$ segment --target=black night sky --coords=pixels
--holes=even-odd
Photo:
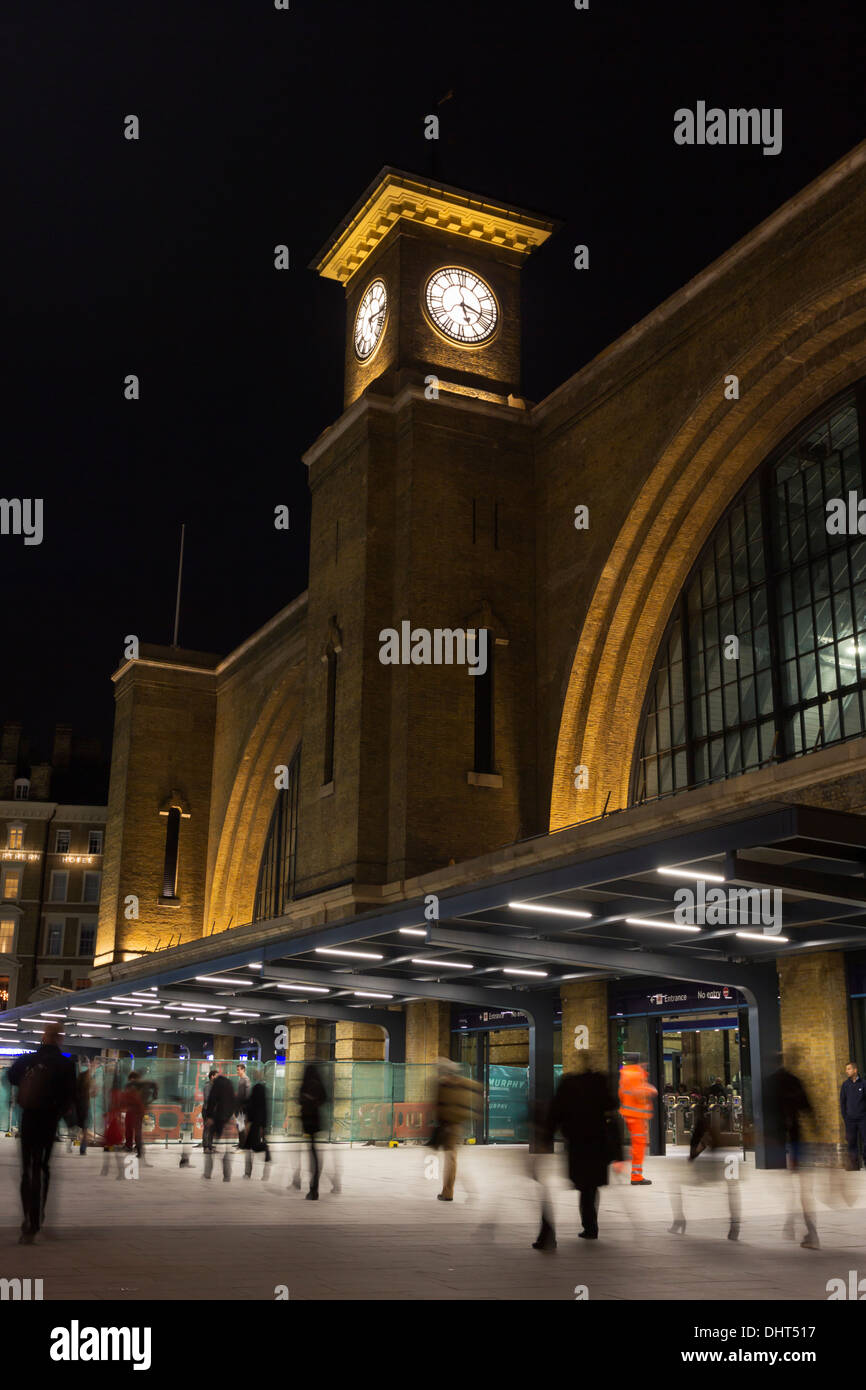
[[[524,269],[524,394],[538,401],[863,138],[866,14],[862,1],[740,0],[712,7],[689,0],[591,0],[588,12],[565,0],[539,3],[293,0],[287,13],[268,0],[148,0],[142,4],[5,0],[2,30],[4,373],[2,496],[44,498],[46,535],[40,547],[0,535],[3,618],[0,712],[41,736],[58,720],[111,743],[112,683],[124,634],[171,642],[180,522],[188,525],[180,645],[226,653],[306,587],[308,527],[305,449],[342,410],[343,290],[305,267],[383,164],[391,164],[559,217],[565,226]],[[682,148],[673,143],[673,112],[700,100],[723,107],[783,107],[783,153],[766,158],[759,148]],[[283,501],[292,509],[289,534],[274,531],[273,507]],[[572,269],[576,242],[590,245],[591,271]],[[142,122],[139,142],[124,140],[123,118],[133,112]],[[142,400],[123,400],[126,374],[141,376]],[[274,270],[273,247],[289,244],[292,269]],[[440,142],[424,140],[424,117],[440,115]]]

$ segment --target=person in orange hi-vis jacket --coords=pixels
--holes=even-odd
[[[657,1095],[656,1089],[649,1083],[646,1071],[640,1062],[628,1062],[621,1068],[619,1084],[620,1112],[629,1131],[632,1152],[631,1167],[631,1185],[649,1185],[651,1181],[643,1176],[643,1159],[647,1144],[649,1119],[652,1112],[652,1097]]]

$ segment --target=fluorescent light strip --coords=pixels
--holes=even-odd
[[[591,919],[593,914],[584,910],[562,908],[525,902],[510,902],[506,905],[512,909],[537,912],[586,919]]]
[[[742,931],[738,931],[734,934],[738,937],[770,943],[788,943],[791,939],[785,936]]]
[[[262,1017],[260,1013],[245,1011],[230,1011],[229,1018],[257,1018]]]
[[[171,1021],[171,1015],[167,1013],[139,1012],[133,1013],[133,1017],[137,1019],[143,1017],[155,1019],[167,1020]]]
[[[627,924],[663,930],[687,932],[700,932],[700,927],[666,922],[654,921],[646,919],[631,917],[627,917],[624,919]]]
[[[357,990],[352,992],[356,997],[360,997],[384,999],[393,999],[393,994],[364,991]]]
[[[397,929],[401,935],[402,934],[426,938],[427,934],[426,930],[417,928],[404,928]]]
[[[466,963],[435,959],[412,958],[411,963],[421,966],[437,966],[451,968],[468,969],[472,969],[476,968],[474,963]]]
[[[248,963],[247,968],[255,970],[259,970],[263,969],[263,965],[260,963]]]
[[[302,991],[305,993],[313,993],[326,994],[330,993],[329,988],[306,985],[281,983],[276,986],[279,990],[294,991]]]
[[[366,951],[362,951],[338,948],[315,948],[315,953],[330,955],[338,957],[381,961],[385,959],[382,955]]]
[[[707,872],[699,872],[692,869],[684,868],[662,867],[657,869],[657,873],[669,876],[720,883],[724,883],[726,881],[723,875]]]
[[[503,968],[502,973],[512,975],[529,976],[541,978],[547,978],[549,972],[520,968]]]
[[[106,1008],[96,1008],[85,1006],[70,1006],[70,1012],[85,1012],[91,1014],[101,1014],[110,1015],[112,1011]]]
[[[247,978],[230,978],[203,976],[196,976],[194,980],[220,985],[248,985],[252,982]]]

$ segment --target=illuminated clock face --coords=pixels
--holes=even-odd
[[[387,294],[385,284],[380,278],[369,285],[363,297],[356,316],[354,332],[354,346],[357,357],[362,361],[370,357],[380,342],[385,323],[387,308]]]
[[[454,342],[468,346],[476,346],[485,342],[494,334],[498,323],[498,305],[490,287],[474,272],[457,267],[446,267],[435,272],[427,283],[425,297],[427,311],[432,321],[441,332]]]

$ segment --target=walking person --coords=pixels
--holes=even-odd
[[[206,1121],[209,1097],[213,1082],[219,1073],[215,1067],[209,1071],[207,1079],[202,1086],[202,1148],[206,1152],[210,1146],[211,1130]]]
[[[440,1130],[440,1145],[444,1153],[444,1172],[443,1187],[437,1198],[442,1201],[453,1201],[457,1171],[457,1148],[463,1137],[466,1129],[474,1120],[483,1090],[480,1084],[463,1076],[457,1063],[445,1058],[439,1058],[440,1072],[437,1095],[437,1119]]]
[[[123,1180],[123,1161],[121,1152],[124,1141],[123,1106],[123,1089],[120,1084],[119,1076],[115,1073],[110,1087],[108,1109],[106,1114],[103,1138],[103,1161],[100,1176],[107,1176],[110,1164],[110,1154],[114,1153],[116,1158],[117,1176],[119,1180]]]
[[[848,1166],[852,1172],[860,1169],[860,1150],[862,1150],[866,1165],[866,1084],[860,1074],[856,1063],[850,1062],[846,1064],[846,1079],[842,1084],[840,1092],[840,1107],[845,1129],[848,1151]]]
[[[323,1127],[321,1115],[322,1107],[327,1104],[329,1098],[318,1067],[312,1062],[306,1066],[298,1095],[302,1131],[308,1137],[311,1167],[311,1181],[306,1200],[318,1200],[319,1192],[320,1166],[315,1140]],[[300,1188],[300,1153],[298,1166],[293,1185]]]
[[[238,1149],[243,1147],[241,1140],[247,1121],[246,1108],[251,1090],[251,1085],[244,1063],[238,1063],[235,1091],[237,1104],[237,1110],[234,1117],[238,1133]]]
[[[688,1163],[695,1166],[689,1170],[693,1181],[702,1187],[714,1179],[723,1181],[726,1189],[730,1218],[727,1238],[732,1241],[738,1241],[741,1222],[741,1203],[739,1179],[726,1175],[724,1165],[714,1158],[715,1152],[722,1148],[719,1110],[712,1103],[716,1093],[711,1086],[695,1105]],[[671,1234],[684,1234],[686,1229],[682,1184],[675,1184],[672,1188],[673,1223],[668,1229]],[[697,1161],[704,1152],[709,1155],[698,1168]]]
[[[265,1181],[270,1175],[271,1156],[266,1137],[268,1121],[267,1098],[266,1088],[260,1079],[256,1079],[250,1090],[245,1109],[246,1123],[242,1138],[245,1155],[245,1165],[244,1178],[252,1178],[253,1154],[264,1152],[264,1164],[262,1177]]]
[[[135,1152],[140,1161],[142,1157],[142,1131],[144,1111],[145,1107],[138,1072],[133,1070],[129,1074],[121,1099],[121,1106],[125,1113],[124,1131],[126,1152]]]
[[[79,1155],[85,1155],[87,1151],[88,1128],[90,1120],[91,1090],[91,1073],[86,1063],[79,1069],[76,1087],[76,1118],[80,1137],[79,1144]]]
[[[630,1062],[626,1062],[621,1069],[619,1085],[620,1113],[628,1130],[631,1141],[631,1185],[651,1185],[651,1180],[643,1176],[643,1162],[648,1140],[648,1127],[652,1112],[652,1099],[658,1092],[649,1082],[647,1074],[638,1057]]]
[[[211,1179],[216,1144],[220,1142],[224,1132],[237,1108],[235,1093],[229,1078],[218,1072],[214,1077],[208,1093],[204,1115],[205,1131],[205,1157],[203,1178]],[[231,1176],[231,1164],[229,1152],[224,1152],[223,1157],[223,1181],[229,1181]]]
[[[804,1119],[814,1114],[810,1098],[802,1081],[793,1071],[786,1068],[783,1055],[779,1054],[780,1067],[768,1080],[767,1090],[771,1116],[775,1119],[776,1139],[785,1147],[788,1169],[792,1175],[791,1207],[783,1227],[783,1235],[788,1239],[796,1239],[797,1196],[806,1227],[806,1238],[800,1242],[802,1249],[820,1249],[813,1201],[811,1177],[806,1166],[803,1136]],[[791,1067],[798,1065],[799,1055],[793,1048],[789,1053]]]
[[[9,1084],[18,1088],[17,1100],[21,1111],[20,1134],[22,1167],[20,1191],[24,1217],[19,1243],[32,1244],[43,1224],[50,1179],[50,1159],[59,1119],[74,1114],[76,1104],[75,1068],[73,1061],[62,1054],[59,1044],[63,1036],[63,1029],[58,1023],[46,1025],[41,1044],[35,1053],[23,1055],[15,1060],[9,1070]]]
[[[561,1079],[550,1108],[548,1123],[549,1136],[552,1140],[557,1131],[562,1133],[567,1149],[568,1177],[579,1193],[579,1208],[582,1225],[579,1237],[589,1240],[598,1240],[598,1210],[600,1189],[608,1184],[609,1164],[621,1160],[621,1148],[617,1118],[617,1102],[606,1075],[587,1066],[581,1073],[566,1073]],[[533,1248],[550,1249],[555,1242],[555,1233],[552,1228],[552,1217],[548,1214],[546,1231],[544,1226]]]

